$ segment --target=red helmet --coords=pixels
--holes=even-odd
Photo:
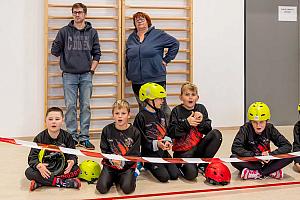
[[[221,162],[212,162],[206,167],[205,174],[206,178],[207,182],[208,182],[214,185],[218,184],[222,185],[226,185],[230,182],[231,178],[231,174],[230,171],[226,165]]]

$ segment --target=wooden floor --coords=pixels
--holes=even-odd
[[[29,148],[2,143],[0,143],[0,155],[1,159],[0,170],[1,175],[0,188],[0,199],[37,199],[41,200],[46,199],[88,199],[103,198],[119,196],[123,196],[122,192],[114,186],[107,195],[99,194],[96,190],[94,185],[90,185],[83,183],[80,190],[45,187],[39,188],[33,192],[29,192],[29,182],[25,177],[24,172],[27,167],[27,159]],[[244,181],[240,179],[237,171],[228,164],[232,174],[232,180],[230,184],[226,186],[216,186],[208,185],[200,174],[197,181],[191,182],[182,179],[175,181],[171,181],[168,183],[159,183],[146,171],[142,172],[138,178],[136,191],[131,195],[150,194],[168,192],[177,192],[191,190],[213,189],[220,188],[227,188],[241,186],[264,184],[270,184],[296,181],[300,181],[300,174],[293,171],[292,164],[284,168],[284,180],[277,180],[269,178],[261,180],[248,180]],[[300,185],[291,185],[287,186],[273,187],[250,189],[227,191],[210,192],[190,194],[153,197],[141,198],[146,200],[155,199],[199,199],[203,200],[214,199],[230,200],[253,199],[261,200],[280,199],[296,199],[300,198]],[[230,147],[237,130],[222,130],[223,136],[223,143],[216,157],[228,157],[230,154]],[[293,127],[277,127],[292,143],[293,136],[292,131]],[[94,144],[96,144],[99,151],[99,140],[93,140]],[[79,162],[88,159],[87,157],[79,157]]]

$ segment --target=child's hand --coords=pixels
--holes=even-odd
[[[117,167],[118,169],[122,169],[121,163],[122,164],[121,160],[112,160],[113,165]]]
[[[164,145],[165,145],[165,150],[171,150],[172,148],[172,143],[171,143],[168,141],[166,141]]]
[[[200,112],[196,111],[194,114],[195,119],[198,119],[201,123],[203,119],[203,114]]]
[[[194,126],[194,127],[198,126],[201,121],[200,120],[200,119],[194,117],[195,113],[193,111],[191,114],[187,119],[188,123],[189,121],[190,126]]]
[[[157,143],[158,148],[163,149],[161,150],[165,150],[165,145],[163,140],[158,140]]]
[[[46,163],[39,163],[36,168],[38,169],[43,178],[48,179],[49,177],[50,179],[51,173],[47,168],[48,164]]]
[[[172,148],[172,143],[171,143],[168,141],[162,140],[158,140],[157,143],[158,148],[162,149],[163,150],[171,150]]]
[[[67,166],[64,172],[64,174],[68,174],[71,170],[74,164],[74,160],[67,160],[68,165]]]
[[[263,152],[262,151],[262,156],[268,156],[269,154],[269,152],[267,151]],[[264,164],[265,163],[269,163],[270,160],[262,160]]]

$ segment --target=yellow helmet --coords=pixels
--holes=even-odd
[[[78,178],[85,180],[89,183],[93,183],[94,182],[98,179],[100,175],[101,169],[100,165],[96,162],[92,160],[85,160],[79,165],[80,171],[80,175],[79,173]]]
[[[262,121],[269,120],[271,115],[270,113],[270,109],[269,108],[265,103],[261,102],[255,102],[250,105],[248,111],[248,120],[253,121]]]
[[[298,110],[300,114],[300,104],[298,104]]]
[[[146,101],[144,100],[148,99],[152,100],[160,98],[165,98],[166,96],[166,92],[164,88],[161,85],[154,83],[149,82],[142,85],[139,91],[139,99],[142,101]]]

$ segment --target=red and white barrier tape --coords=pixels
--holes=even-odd
[[[6,138],[0,137],[0,142],[29,147],[39,149],[45,149],[53,151],[59,151],[64,153],[71,154],[79,156],[84,156],[98,158],[103,158],[119,160],[126,161],[145,162],[158,163],[209,163],[216,160],[227,163],[238,162],[256,161],[269,160],[281,159],[286,158],[292,158],[300,156],[300,152],[294,152],[286,154],[282,154],[276,155],[248,157],[230,158],[166,158],[146,157],[142,157],[124,156],[112,154],[106,154],[98,152],[82,150],[60,147],[53,145],[40,144],[11,138]]]

